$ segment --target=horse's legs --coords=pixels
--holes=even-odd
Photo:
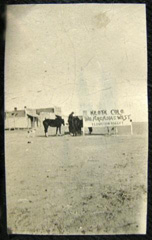
[[[60,136],[61,134],[61,127],[60,125],[59,130]]]
[[[44,128],[45,136],[48,137],[48,126],[44,126]]]
[[[56,136],[58,132],[58,127],[56,127]]]
[[[49,127],[45,128],[45,136],[48,137],[48,128]]]

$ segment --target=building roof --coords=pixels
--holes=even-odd
[[[38,114],[36,113],[36,109],[26,109],[25,111],[28,116],[34,117],[38,118]]]
[[[54,108],[38,108],[40,109],[36,109],[36,114],[39,114],[43,112],[48,112],[46,113],[50,112],[48,113],[54,113]]]
[[[25,110],[20,110],[6,111],[5,113],[5,117],[25,117],[27,113],[28,116],[35,117],[40,117],[37,115],[40,115],[40,113],[54,113],[59,114],[61,112],[61,108],[59,107],[54,107],[52,108],[43,108],[33,109],[25,108]]]

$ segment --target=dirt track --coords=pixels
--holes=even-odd
[[[7,201],[8,225],[9,230],[13,233],[56,234],[101,234],[132,233],[140,233],[145,230],[145,226],[141,220],[145,216],[143,212],[146,202],[147,139],[145,136],[86,136],[72,137],[68,135],[59,137],[51,136],[46,139],[41,131],[33,138],[28,139],[25,131],[6,131],[6,138]]]

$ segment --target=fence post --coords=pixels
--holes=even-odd
[[[13,117],[14,119],[14,131],[16,129],[15,118],[15,113]]]
[[[85,132],[84,119],[84,112],[83,114],[83,136],[85,136]]]
[[[115,135],[118,135],[118,129],[116,125],[115,130]]]
[[[130,120],[131,124],[131,135],[133,135],[133,130],[132,119]]]

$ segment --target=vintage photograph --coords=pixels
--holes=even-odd
[[[7,5],[7,21],[5,55],[5,158],[6,180],[7,228],[9,234],[74,235],[146,234],[147,216],[147,177],[148,155],[148,115],[147,92],[147,44],[146,21],[146,8],[144,4],[25,4],[23,5]]]

